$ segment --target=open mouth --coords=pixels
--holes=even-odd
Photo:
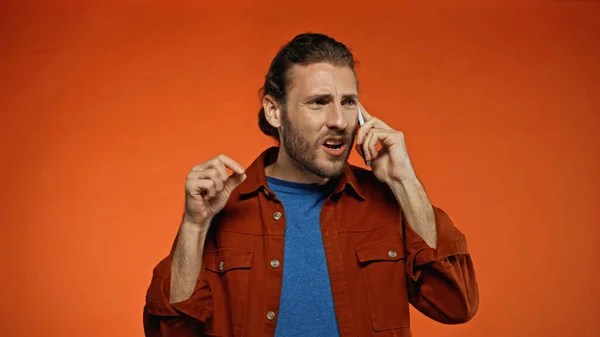
[[[343,143],[336,143],[338,144],[332,143],[325,143],[324,146],[331,149],[338,149],[342,147],[343,145]]]
[[[327,138],[323,144],[323,145],[327,153],[334,156],[338,156],[342,154],[343,154],[345,147],[345,142],[343,138]]]
[[[338,149],[342,147],[345,143],[344,139],[342,138],[330,138],[326,139],[323,145],[328,148],[333,149]]]

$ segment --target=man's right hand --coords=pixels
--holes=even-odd
[[[230,158],[222,154],[192,168],[187,177],[185,188],[186,193],[184,222],[196,225],[203,231],[207,231],[211,219],[224,208],[233,190],[246,179],[245,170],[241,165]],[[232,175],[228,176],[227,168],[233,171]]]

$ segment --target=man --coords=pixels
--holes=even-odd
[[[464,236],[441,209],[432,206],[412,166],[402,134],[367,112],[359,102],[353,56],[343,44],[321,34],[301,34],[281,49],[271,64],[265,79],[259,125],[262,131],[279,141],[280,146],[267,149],[246,169],[224,154],[193,167],[187,178],[184,216],[170,254],[156,267],[146,299],[144,326],[148,336],[410,336],[409,303],[434,320],[448,324],[462,323],[471,319],[478,308],[478,290],[473,267]],[[349,165],[347,160],[355,140],[357,150],[370,164],[370,171]],[[365,124],[358,126],[358,109],[364,114]]]

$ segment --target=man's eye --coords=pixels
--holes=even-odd
[[[317,99],[319,100],[315,100],[314,103],[320,105],[326,104],[326,101],[323,99]]]
[[[351,105],[351,106],[356,104],[356,101],[352,99],[349,99],[347,100],[343,103],[350,105]]]

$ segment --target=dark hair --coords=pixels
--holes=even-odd
[[[326,35],[313,33],[306,33],[295,36],[291,41],[281,48],[271,63],[265,78],[264,86],[260,89],[261,99],[266,95],[270,95],[285,107],[287,90],[289,83],[289,76],[288,72],[293,65],[307,65],[322,62],[328,62],[338,66],[349,66],[354,73],[355,61],[351,52],[344,44]],[[266,135],[270,136],[279,141],[279,132],[266,119],[264,108],[261,108],[258,114],[258,124],[261,131]]]

